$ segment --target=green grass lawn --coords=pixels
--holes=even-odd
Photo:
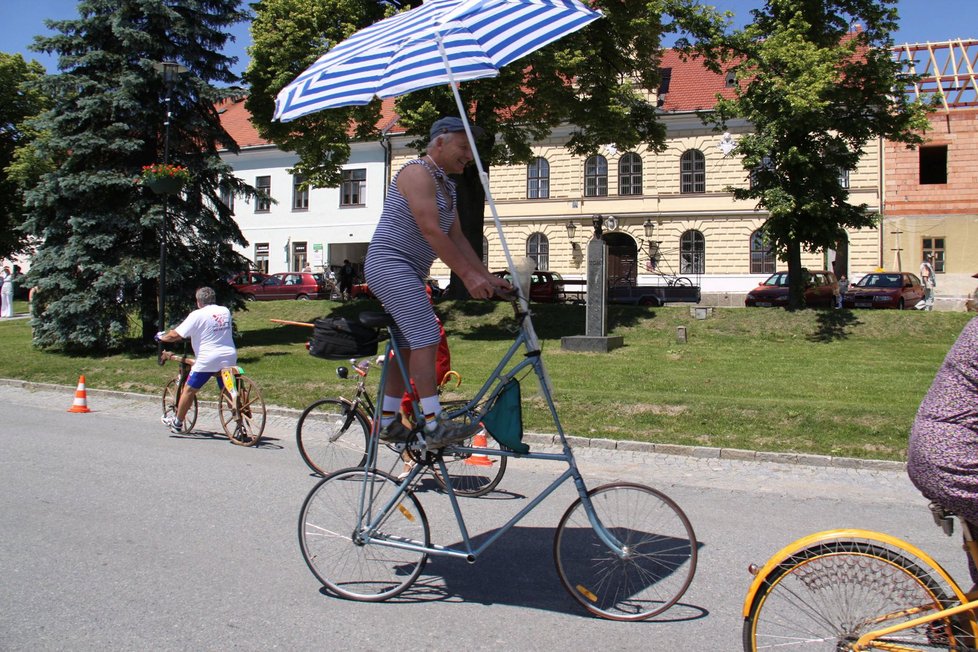
[[[688,307],[646,308],[614,306],[609,312],[609,333],[624,336],[625,346],[606,354],[569,353],[560,349],[561,336],[584,334],[584,306],[534,305],[534,319],[565,431],[570,435],[771,451],[788,451],[865,458],[902,459],[913,416],[945,354],[971,315],[963,313],[872,311],[800,311],[792,314],[779,309],[716,309],[709,319],[691,318]],[[353,381],[339,381],[334,373],[338,363],[312,358],[304,349],[311,329],[271,324],[270,318],[305,321],[333,312],[346,315],[377,307],[376,303],[290,302],[256,302],[234,316],[239,332],[239,362],[261,387],[268,404],[300,408],[320,397],[351,393]],[[97,357],[80,357],[36,350],[31,345],[29,319],[0,322],[0,376],[73,386],[84,373],[88,387],[155,394],[175,371],[173,364],[159,368],[153,351]],[[454,367],[464,378],[459,396],[477,389],[511,342],[509,304],[477,302],[444,302],[437,305],[449,333]],[[533,380],[523,382],[525,428],[529,431],[553,432],[554,428]],[[687,328],[688,342],[677,344],[676,331],[681,324]],[[217,390],[211,385],[203,391],[206,399]]]

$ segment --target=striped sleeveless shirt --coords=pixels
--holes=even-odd
[[[439,229],[447,234],[456,218],[455,207],[455,183],[434,166],[421,159],[416,159],[405,164],[391,182],[382,213],[368,249],[365,266],[379,272],[385,267],[384,263],[392,259],[405,262],[423,279],[429,274],[436,255],[431,246],[422,234],[406,200],[397,187],[397,180],[401,172],[411,165],[423,165],[436,181],[436,199],[439,215]]]

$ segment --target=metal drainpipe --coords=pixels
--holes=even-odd
[[[884,253],[885,204],[885,184],[886,180],[885,161],[885,150],[886,142],[884,138],[880,136],[879,153],[879,186],[878,190],[879,198],[880,227],[879,228],[879,256],[878,267],[883,269],[884,263],[883,259]]]
[[[385,150],[384,161],[384,171],[385,181],[383,189],[383,199],[386,201],[387,192],[390,185],[391,177],[392,145],[390,141],[390,138],[387,127],[381,133],[381,147]]]

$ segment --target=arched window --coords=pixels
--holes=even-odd
[[[774,252],[772,248],[767,243],[760,229],[752,233],[750,240],[750,273],[755,274],[770,274],[775,272],[776,264]]]
[[[489,256],[488,239],[484,236],[482,240],[482,261],[484,265],[488,268],[489,262]]]
[[[686,151],[681,158],[681,193],[705,193],[705,157],[701,151],[694,149]]]
[[[537,270],[544,271],[549,269],[549,240],[544,234],[539,232],[530,235],[527,241],[526,255],[535,261]]]
[[[549,198],[549,164],[546,159],[541,157],[535,159],[528,165],[527,172],[527,198],[532,199],[542,199]]]
[[[697,230],[688,230],[681,235],[680,242],[680,274],[703,274],[705,270],[705,239],[702,233]]]
[[[607,196],[608,192],[608,170],[607,159],[603,156],[599,155],[595,155],[588,158],[585,163],[585,184],[584,193],[585,197]]]
[[[627,153],[619,160],[619,195],[641,195],[643,192],[642,179],[642,158],[636,153]]]

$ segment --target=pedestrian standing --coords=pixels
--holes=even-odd
[[[849,282],[846,275],[842,274],[838,280],[838,289],[836,299],[837,304],[836,307],[840,309],[843,307],[844,296],[849,287]]]
[[[355,273],[352,263],[348,259],[344,259],[343,265],[340,269],[339,276],[339,287],[342,299],[346,300],[352,297],[352,289]]]
[[[9,266],[4,266],[2,274],[3,282],[2,287],[0,287],[0,318],[10,318],[14,316],[13,309],[14,278]]]
[[[918,303],[917,308],[929,311],[933,311],[934,297],[934,290],[936,287],[936,280],[932,254],[926,253],[920,267],[920,274],[921,280],[924,290],[924,302]]]

